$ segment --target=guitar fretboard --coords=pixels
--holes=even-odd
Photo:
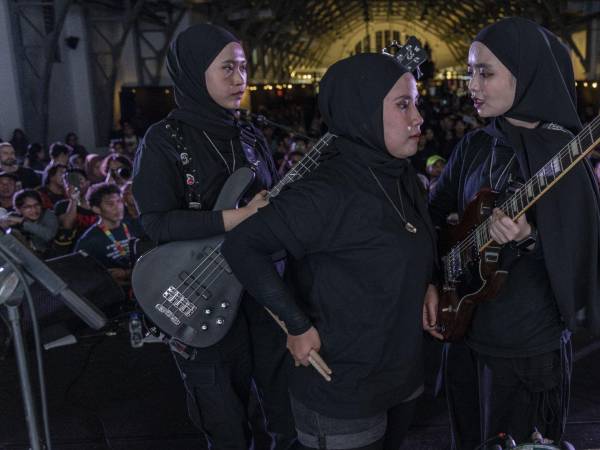
[[[498,206],[505,214],[515,220],[524,214],[532,206],[552,187],[578,163],[588,155],[600,142],[600,116],[597,117],[584,127],[582,131],[565,146],[541,168],[525,183],[516,190],[503,204]],[[493,241],[489,233],[489,229],[492,219],[489,217],[479,225],[462,241],[453,247],[447,255],[443,258],[446,268],[447,279],[452,280],[458,276],[468,262],[485,250]]]
[[[329,145],[337,136],[331,133],[326,133],[310,150],[304,157],[293,166],[290,170],[269,192],[266,198],[271,198],[276,196],[280,193],[284,186],[303,177],[319,165],[319,158],[323,149]]]

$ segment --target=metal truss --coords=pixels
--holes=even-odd
[[[186,11],[184,7],[164,1],[146,4],[145,13],[139,16],[134,29],[134,38],[138,84],[143,85],[159,85],[161,73],[164,64],[169,44],[177,27],[181,21]]]
[[[115,90],[117,78],[121,63],[121,57],[126,40],[136,21],[142,12],[145,2],[141,0],[107,1],[88,1],[83,3],[87,32],[88,52],[90,60],[92,79],[94,89],[93,102],[96,120],[96,133],[99,145],[107,144],[113,127]]]
[[[58,48],[59,39],[68,11],[74,0],[55,1],[51,0],[33,1],[9,0],[9,9],[12,19],[12,28],[14,39],[22,103],[24,126],[31,140],[46,144],[48,136],[50,84],[52,74],[53,64],[60,59]]]

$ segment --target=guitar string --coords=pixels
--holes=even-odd
[[[517,207],[517,201],[526,190],[527,187],[533,187],[537,184],[537,188],[542,188],[553,181],[547,182],[542,187],[539,180],[540,176],[547,177],[547,173],[552,169],[553,161],[557,160],[562,161],[562,158],[571,152],[571,144],[577,140],[579,150],[581,150],[581,139],[586,132],[589,132],[591,140],[590,146],[595,148],[594,141],[594,133],[600,126],[600,116],[597,116],[587,125],[553,157],[546,163],[516,192],[499,207],[504,210],[511,202]],[[485,236],[491,222],[491,217],[488,217],[464,240],[449,251],[446,257],[455,258],[451,254],[459,253],[459,258],[473,245],[477,244],[477,250],[479,253],[479,247],[476,236],[478,233]],[[565,170],[562,167],[562,162],[559,162],[561,168],[561,172]],[[580,151],[579,155],[574,158],[577,159],[581,153],[585,153],[585,151]]]
[[[188,287],[181,292],[183,297],[189,289],[194,287],[193,284],[200,284],[202,287],[201,295],[205,294],[208,289],[208,286],[218,279],[221,274],[226,269],[222,267],[222,263],[225,262],[224,258],[219,254],[221,261],[210,261],[208,267],[201,272],[200,275],[210,269],[211,263],[216,263],[216,268],[213,270],[201,280],[197,281],[195,280],[190,283]],[[305,156],[309,158],[304,158],[293,168],[295,174],[302,176],[309,171],[313,169],[309,164],[319,164],[310,158],[311,155],[318,153],[321,150],[316,148]],[[221,268],[217,275],[208,285],[204,285],[218,268]],[[287,180],[293,181],[294,177],[290,176]],[[305,159],[307,159],[311,162],[305,164]],[[195,300],[190,302],[195,305]],[[304,172],[300,171],[305,168]],[[187,280],[190,276],[185,279]]]
[[[600,115],[589,124],[574,138],[549,161],[526,183],[512,196],[499,207],[504,209],[511,204],[518,209],[518,199],[523,204],[523,194],[527,188],[536,186],[543,189],[545,186],[553,181],[547,182],[542,186],[539,180],[540,176],[548,177],[546,174],[553,170],[553,162],[558,160],[562,161],[562,158],[568,154],[571,150],[571,146],[574,141],[578,141],[579,149],[581,149],[581,139],[587,130],[593,139],[592,130],[595,130],[600,123]],[[448,255],[453,252],[452,258],[455,258],[457,253],[460,258],[469,259],[467,251],[469,247],[476,246],[477,253],[479,250],[479,245],[477,242],[477,234],[487,236],[487,232],[491,221],[491,217],[489,217],[481,224],[460,244],[450,251]],[[592,140],[589,146],[594,147],[594,141]],[[564,170],[560,161],[561,172]],[[581,150],[580,154],[585,152]]]
[[[313,169],[315,167],[310,167],[306,164],[304,164],[304,162],[307,158],[310,155],[308,154],[297,163],[293,168],[295,171],[300,174],[300,169],[305,169],[304,173],[301,174],[301,176]],[[274,190],[285,180],[283,180],[279,183],[272,189]],[[196,269],[189,274],[188,278],[193,275]],[[187,277],[184,281],[184,282],[187,281]],[[315,147],[313,150],[317,150]],[[179,287],[183,284],[182,282]],[[321,150],[319,149],[318,149],[319,152]],[[308,153],[312,153],[312,151],[311,152]],[[312,158],[311,161],[313,161]],[[294,180],[289,180],[292,181]]]
[[[175,289],[179,292],[181,297],[185,297],[189,290],[193,288],[195,292],[198,288],[198,284],[202,289],[199,293],[199,298],[208,291],[208,286],[204,285],[211,275],[219,268],[222,270],[218,273],[217,279],[225,269],[221,266],[222,262],[220,261],[215,261],[220,255],[218,251],[223,241],[220,241],[215,247],[182,281]],[[178,305],[166,299],[162,301],[162,306],[164,306],[166,302],[169,302],[168,310],[173,309],[180,312]],[[204,275],[206,271],[210,270],[212,265],[214,267],[212,271],[207,274],[203,279],[199,280],[194,277],[197,271],[205,265],[205,263],[208,263],[204,269],[197,275],[198,278]],[[189,285],[180,292],[181,286],[187,283]],[[192,300],[187,300],[196,307],[196,301]],[[216,254],[216,258],[212,256]]]
[[[210,270],[213,264],[216,268],[220,268],[222,263],[215,261],[221,253],[217,253],[221,246],[223,241],[220,241],[215,247],[186,277],[182,281],[175,289],[179,291],[184,284],[189,284],[180,293],[183,298],[191,288],[198,289],[194,284],[202,286],[206,281],[214,272],[215,269],[202,279],[196,279],[203,276],[206,271]],[[199,296],[205,294],[207,290],[207,286],[203,286]],[[196,277],[194,276],[198,270],[202,268],[206,263],[206,266]],[[300,163],[300,168],[307,168],[309,167]],[[177,308],[172,302],[168,302],[174,307]],[[216,254],[217,258],[212,257]],[[190,302],[195,305],[194,301]],[[225,271],[224,267],[221,271]],[[165,302],[167,299],[163,303],[163,307]]]
[[[332,138],[337,137],[330,133],[326,133],[300,161],[293,166],[290,172],[294,174],[293,176],[286,175],[275,187],[269,194],[274,191],[280,191],[283,183],[287,179],[286,183],[293,181],[297,174],[300,178],[315,167],[308,166],[311,164],[318,165],[318,159],[322,148],[329,145]],[[203,259],[181,283],[176,288],[177,292],[190,278],[193,278],[195,272],[208,260],[209,264],[199,275],[200,276],[210,268],[211,260],[211,256],[221,247],[222,240],[210,254]],[[190,283],[188,287],[181,292],[181,296],[184,297],[186,292],[189,288],[193,287],[193,283],[197,283],[201,284],[206,282],[210,276],[214,273],[214,268],[211,273],[202,280],[199,281],[195,280]],[[173,312],[170,308],[175,308],[175,311],[180,311],[174,303],[165,298],[161,304],[164,308],[165,303],[169,302],[168,311]],[[215,282],[225,270],[219,263],[216,268],[221,267],[221,271],[217,275],[210,283],[209,285]],[[206,293],[208,286],[204,286],[200,295]],[[300,173],[300,169],[307,169],[304,173]],[[196,301],[190,301],[194,306],[196,306]],[[311,161],[305,165],[305,160]],[[317,159],[312,159],[315,155]],[[218,253],[219,256],[223,257]]]

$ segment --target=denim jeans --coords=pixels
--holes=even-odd
[[[300,444],[299,449],[340,450],[394,450],[399,449],[412,419],[416,403],[416,399],[406,402],[373,416],[355,419],[343,419],[328,417],[308,408],[292,397],[291,402]]]

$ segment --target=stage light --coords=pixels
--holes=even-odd
[[[586,87],[587,89],[588,85],[588,82],[587,81],[583,83],[583,87]]]
[[[597,88],[598,84],[597,82],[593,82],[592,84],[592,88],[595,88],[593,89]]]

